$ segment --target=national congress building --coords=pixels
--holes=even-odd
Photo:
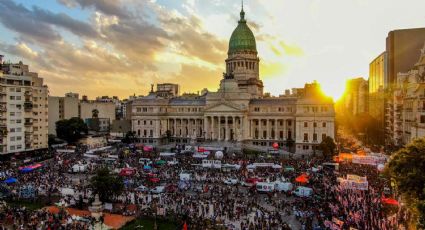
[[[264,86],[259,74],[259,59],[254,35],[248,26],[245,17],[245,13],[242,8],[238,25],[232,34],[229,43],[228,56],[225,61],[226,69],[217,92],[204,91],[199,94],[191,94],[177,95],[179,86],[171,84],[161,84],[155,92],[152,86],[151,92],[147,96],[136,98],[132,101],[131,110],[132,129],[140,139],[142,143],[153,145],[159,145],[167,143],[177,143],[210,142],[219,143],[224,141],[236,143],[245,147],[261,148],[261,146],[270,146],[277,141],[283,151],[302,153],[311,153],[318,144],[327,136],[334,138],[335,132],[335,116],[333,99],[323,96],[317,83],[306,84],[304,88],[294,89],[292,93],[286,92],[283,96],[275,97],[263,93]]]

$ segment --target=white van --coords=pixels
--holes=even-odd
[[[311,197],[313,193],[313,189],[308,187],[299,186],[299,188],[298,186],[294,192],[293,192],[296,196],[301,197]]]
[[[156,187],[152,189],[151,188],[151,193],[156,194],[164,193],[165,191],[165,186],[158,186]]]
[[[287,192],[293,190],[293,184],[289,182],[282,182],[278,181],[280,182],[275,182],[275,190],[281,192]]]
[[[275,185],[273,183],[259,182],[257,183],[256,184],[256,189],[258,192],[262,192],[266,193],[273,192],[275,189]]]
[[[70,171],[72,172],[70,173],[79,173],[86,172],[87,170],[87,165],[83,164],[77,164],[73,165]]]
[[[139,164],[144,165],[148,165],[152,164],[152,163],[151,159],[147,158],[139,158]]]

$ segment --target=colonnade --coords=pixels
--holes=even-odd
[[[248,118],[242,115],[205,115],[207,116],[194,118],[184,118],[172,117],[157,123],[154,128],[156,136],[165,135],[166,130],[170,131],[172,137],[193,138],[204,138],[208,140],[227,141],[240,141],[249,139],[254,140],[286,140],[290,138],[295,139],[295,120],[290,118],[286,119],[278,118]]]

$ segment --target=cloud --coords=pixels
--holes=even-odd
[[[82,8],[93,8],[105,14],[118,16],[121,18],[126,18],[129,16],[130,12],[121,6],[125,4],[123,3],[119,0],[58,0],[58,2],[68,7],[75,7],[78,5]]]
[[[89,37],[93,38],[98,36],[97,33],[92,26],[87,23],[76,20],[67,15],[63,13],[58,13],[56,14],[46,10],[37,7],[33,7],[32,17],[37,20],[51,25],[55,25],[66,29],[77,35]]]
[[[51,27],[50,25],[37,20],[32,11],[30,11],[22,5],[18,5],[13,2],[9,0],[0,1],[0,20],[3,25],[7,28],[18,33],[20,35],[20,39],[30,41],[41,43],[48,42],[54,40],[60,40],[61,38],[60,34]]]
[[[0,9],[7,14],[0,14],[0,22],[8,29],[17,33],[16,44],[0,43],[2,52],[21,58],[29,65],[32,71],[38,72],[45,80],[52,95],[61,95],[70,90],[93,97],[103,94],[111,94],[122,96],[145,93],[149,90],[149,84],[166,81],[180,83],[183,91],[199,90],[206,87],[217,88],[226,56],[227,40],[205,30],[204,26],[197,14],[183,15],[175,10],[162,7],[151,1],[126,1],[126,5],[119,1],[102,1],[58,0],[61,4],[73,8],[79,7],[87,9],[91,14],[90,20],[80,21],[67,14],[53,12],[47,9],[34,6],[29,8],[9,0],[0,1]],[[64,30],[75,36],[70,37]]]

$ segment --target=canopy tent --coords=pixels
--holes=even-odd
[[[23,173],[31,172],[42,167],[43,165],[39,163],[38,163],[36,164],[35,164],[27,166],[22,166],[18,168],[19,171]]]
[[[167,163],[165,160],[158,160],[160,161],[156,161],[155,164],[158,165],[163,165]]]
[[[121,170],[119,174],[121,176],[131,176],[135,174],[136,173],[135,169],[131,168],[125,168]]]
[[[161,152],[160,153],[160,157],[173,157],[177,154],[175,153]]]
[[[284,171],[287,172],[291,171],[295,171],[294,167],[290,166],[285,166]]]
[[[152,167],[148,165],[145,165],[143,168],[143,170],[148,171],[152,169]]]
[[[22,166],[17,169],[21,170],[25,168],[36,169],[37,169],[42,167],[43,165],[39,163],[35,164],[27,166]]]
[[[30,168],[23,168],[19,170],[21,173],[26,173],[34,171],[34,169]]]
[[[3,181],[3,182],[7,184],[12,184],[17,182],[19,181],[15,178],[9,178]]]
[[[295,179],[296,182],[306,184],[304,183],[308,183],[308,175],[304,173],[302,174]]]
[[[282,166],[277,164],[275,164],[271,167],[274,169],[282,169]]]
[[[399,205],[398,201],[392,198],[387,198],[383,197],[381,200],[382,203],[385,204],[398,206]]]
[[[193,158],[203,159],[204,158],[208,158],[208,155],[199,154],[195,154],[194,153]]]
[[[151,146],[143,146],[143,151],[146,152],[152,152],[153,151],[153,147]]]

